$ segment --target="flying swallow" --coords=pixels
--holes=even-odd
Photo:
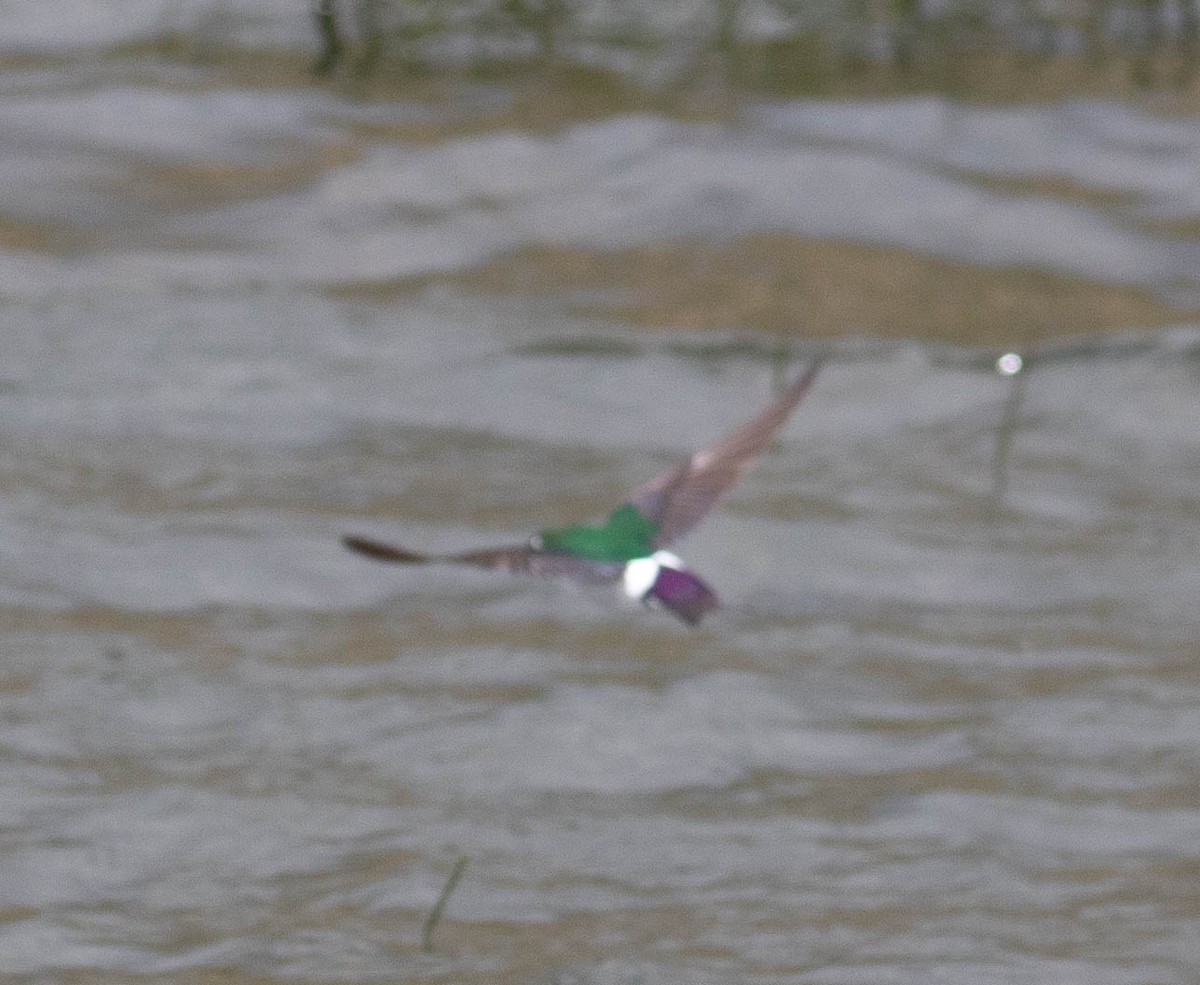
[[[703,448],[635,489],[627,502],[616,508],[603,523],[544,529],[520,545],[445,554],[425,554],[356,535],[342,537],[345,546],[375,560],[403,564],[452,563],[514,573],[570,577],[579,581],[621,582],[627,595],[649,605],[665,607],[687,624],[696,625],[706,613],[718,605],[716,593],[666,548],[693,529],[767,450],[816,377],[822,360],[818,359],[778,397],[749,422]]]

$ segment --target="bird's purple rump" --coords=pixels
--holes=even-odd
[[[653,599],[673,612],[690,625],[696,625],[706,612],[718,606],[717,596],[703,581],[690,572],[662,566],[653,585],[646,596],[646,600]]]

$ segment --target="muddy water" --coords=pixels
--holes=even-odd
[[[418,145],[404,135],[438,107],[357,102],[304,88],[248,91],[191,68],[119,64],[68,71],[3,74],[0,289],[5,315],[0,430],[0,977],[27,982],[223,981],[1192,983],[1200,963],[1200,802],[1199,330],[1187,313],[1197,291],[1196,240],[1167,222],[1195,220],[1196,129],[1106,102],[985,110],[937,102],[762,105],[718,126],[629,113],[540,135],[484,128]],[[764,234],[799,243],[827,237],[965,269],[1014,291],[1012,262],[1127,306],[1109,334],[1065,337],[1053,317],[1009,326],[1028,356],[1024,375],[1004,379],[979,339],[886,341],[866,323],[755,336],[740,322],[697,331],[627,315],[660,304],[601,276],[561,277],[562,259],[712,245],[715,256]],[[603,514],[626,490],[746,417],[819,346],[832,360],[777,447],[680,551],[720,591],[726,606],[695,632],[599,590],[450,570],[389,570],[342,552],[337,535],[360,530],[431,550],[510,542],[539,527]],[[470,862],[426,953],[420,930],[456,859]],[[484,118],[506,94],[464,87],[454,112]],[[496,295],[482,290],[508,262],[528,279]]]

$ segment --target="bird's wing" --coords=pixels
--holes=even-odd
[[[818,357],[781,396],[765,408],[752,420],[731,433],[704,447],[674,466],[640,486],[633,492],[630,502],[659,527],[654,546],[666,546],[692,529],[719,501],[770,446],[783,425],[810,387],[824,361]]]
[[[407,564],[419,564],[430,563],[438,560],[436,556],[414,552],[396,546],[354,535],[345,535],[341,539],[344,546],[358,553],[376,560],[392,563]]]
[[[485,569],[520,574],[567,577],[582,581],[614,581],[620,577],[624,564],[590,561],[570,555],[539,551],[525,545],[491,548],[452,554],[425,554],[359,536],[351,535],[342,537],[343,544],[350,549],[379,561],[402,564],[450,563],[469,565]]]

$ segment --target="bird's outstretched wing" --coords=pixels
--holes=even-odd
[[[629,502],[658,528],[653,541],[654,548],[666,546],[693,528],[709,512],[770,445],[817,375],[822,360],[816,359],[786,391],[748,423],[698,451],[636,489]],[[346,547],[375,560],[400,564],[455,563],[504,572],[568,577],[583,581],[615,581],[621,577],[624,560],[590,560],[570,552],[541,549],[530,544],[449,554],[424,554],[352,534],[341,539]]]
[[[425,554],[355,535],[349,535],[342,538],[343,545],[356,552],[380,561],[402,564],[454,563],[470,565],[484,569],[511,573],[567,577],[582,581],[613,581],[620,578],[623,563],[597,562],[568,555],[538,551],[527,545],[492,548],[452,554]]]
[[[773,442],[783,425],[809,389],[824,359],[818,357],[785,392],[750,421],[726,436],[702,448],[684,460],[640,486],[633,492],[630,502],[659,527],[654,542],[656,547],[664,547],[688,532],[712,509]]]

